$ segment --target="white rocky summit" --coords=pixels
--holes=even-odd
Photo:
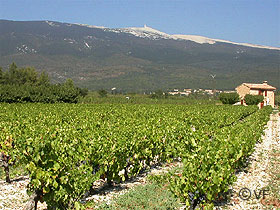
[[[219,42],[222,43],[226,43],[235,45],[239,45],[248,47],[259,48],[276,50],[280,50],[280,48],[253,44],[247,43],[241,43],[235,42],[219,39],[210,38],[202,36],[196,35],[173,34],[168,34],[155,29],[148,26],[146,24],[142,27],[138,27],[116,28],[110,28],[102,26],[97,26],[85,24],[74,24],[77,25],[82,26],[90,28],[95,28],[100,29],[105,31],[109,31],[117,33],[128,33],[133,35],[137,37],[146,38],[153,40],[163,39],[184,40],[192,41],[201,44],[211,44],[211,45]],[[52,26],[58,26],[53,23],[48,21],[45,22]]]
[[[148,25],[144,25],[144,27],[133,27],[114,29],[108,29],[111,31],[118,33],[122,32],[131,34],[138,37],[154,39],[162,39],[187,40],[195,42],[201,44],[214,44],[218,42],[244,46],[258,48],[271,49],[276,50],[280,50],[280,48],[274,47],[265,46],[246,43],[240,43],[219,39],[214,39],[202,36],[194,35],[187,35],[177,34],[171,35],[152,28],[147,26]]]

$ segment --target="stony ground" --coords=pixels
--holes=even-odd
[[[147,184],[148,180],[147,179],[148,175],[152,175],[160,174],[168,172],[171,168],[177,167],[181,165],[182,164],[178,162],[174,162],[174,163],[165,164],[161,166],[157,166],[153,167],[145,172],[132,179],[120,184],[115,184],[111,187],[103,187],[102,180],[100,184],[100,182],[96,182],[96,188],[101,187],[99,191],[99,193],[93,195],[86,198],[87,201],[93,201],[97,203],[104,202],[108,204],[110,203],[113,198],[119,195],[121,195],[127,192],[132,188],[138,185],[142,185]]]
[[[216,209],[246,210],[257,209],[280,209],[280,203],[279,199],[274,197],[280,194],[279,190],[280,182],[279,172],[280,166],[280,118],[279,114],[273,114],[268,124],[261,142],[256,145],[255,151],[250,158],[248,167],[241,172],[237,174],[237,180],[231,188],[231,196],[229,201],[225,203],[220,203],[216,205]],[[27,177],[19,177],[10,184],[0,181],[0,210],[23,210],[25,204],[29,198],[26,192],[26,187],[29,181]],[[102,202],[100,201],[110,202],[111,199],[117,195],[124,194],[131,188],[137,185],[144,184],[147,182],[147,174],[161,173],[167,171],[171,168],[179,165],[178,164],[169,164],[152,168],[149,172],[144,173],[132,180],[108,188],[104,187],[100,189],[100,193],[87,197],[86,200],[92,200],[96,202]],[[39,203],[38,209],[41,210],[46,209],[46,204]],[[104,182],[100,181],[101,182],[96,182],[96,186],[102,186]],[[247,188],[247,191],[242,193],[239,195],[240,190]],[[269,191],[265,191],[265,199],[263,196],[264,189]],[[278,175],[274,176],[278,171]],[[249,189],[251,193],[249,197]],[[275,186],[272,189],[271,186]],[[240,198],[242,195],[244,198]]]
[[[29,181],[28,177],[24,176],[18,178],[11,181],[13,182],[9,184],[2,180],[0,182],[0,209],[3,210],[24,210],[25,203],[29,200],[29,197],[26,192],[27,186],[29,182]],[[39,203],[38,208],[38,210],[41,210],[46,209],[46,204]]]
[[[89,196],[84,200],[89,201],[93,201],[96,203],[105,202],[109,204],[112,199],[116,196],[126,193],[130,189],[138,185],[143,185],[147,183],[147,174],[157,174],[166,172],[172,168],[180,165],[182,163],[176,162],[175,163],[171,163],[160,166],[155,166],[145,172],[142,173],[138,176],[132,179],[120,184],[114,184],[113,186],[107,187],[104,185],[104,181],[102,180],[97,181],[94,183],[97,193],[93,195]],[[4,179],[0,181],[0,210],[24,210],[24,207],[27,202],[29,198],[26,192],[27,186],[29,182],[28,177],[24,176],[13,180],[11,184],[5,183]],[[47,206],[44,202],[43,204],[39,202],[38,205],[38,210],[43,210],[47,209]]]
[[[270,121],[268,122],[266,130],[261,142],[256,145],[254,153],[250,156],[249,163],[248,167],[241,172],[237,174],[237,181],[231,187],[231,197],[230,201],[220,206],[216,206],[216,209],[242,210],[263,209],[271,209],[280,210],[280,200],[277,200],[276,196],[280,194],[279,188],[280,184],[279,180],[280,158],[280,119],[279,112],[271,115]],[[273,173],[277,173],[278,168],[278,177],[274,177]],[[272,184],[274,185],[273,189],[270,189]],[[272,190],[277,191],[272,193]]]

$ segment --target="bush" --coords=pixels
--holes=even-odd
[[[83,97],[87,96],[89,91],[88,90],[87,88],[78,88],[79,91],[81,96]]]
[[[248,105],[257,105],[264,100],[264,97],[261,95],[254,95],[246,94],[244,100],[245,98],[245,103]]]
[[[100,97],[107,97],[107,91],[103,89],[101,90],[99,90],[98,93]]]
[[[234,104],[239,101],[239,95],[236,93],[221,93],[219,96],[219,100],[221,100],[223,104]]]
[[[156,99],[165,98],[169,97],[167,96],[169,95],[161,90],[156,90],[151,96],[151,98]]]

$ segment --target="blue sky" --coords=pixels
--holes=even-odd
[[[104,0],[100,1],[92,0],[0,0],[0,19],[19,20],[49,20],[73,23],[81,23],[93,25],[100,25],[108,27],[139,27],[145,24],[151,27],[170,34],[188,34],[199,35],[238,42],[242,42],[280,47],[280,0]]]

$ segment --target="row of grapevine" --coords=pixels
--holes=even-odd
[[[232,184],[236,177],[235,176],[236,169],[240,168],[246,162],[246,158],[252,153],[256,142],[260,140],[263,133],[264,127],[269,119],[269,115],[272,111],[271,107],[267,107],[247,117],[244,121],[238,122],[231,126],[215,130],[214,134],[198,141],[195,147],[184,160],[183,172],[178,176],[173,177],[170,179],[172,191],[193,209],[199,204],[201,208],[208,209],[213,209],[213,201],[218,198],[219,194],[227,191],[230,184]]]
[[[227,145],[231,145],[231,139],[224,141],[226,135],[231,138],[230,134],[241,125],[245,127],[248,120],[248,126],[252,124],[254,128],[264,121],[261,116],[267,116],[255,107],[214,106],[210,105],[203,106],[141,105],[100,105],[66,104],[0,104],[0,127],[1,131],[0,138],[1,152],[9,158],[9,163],[16,161],[17,164],[25,164],[31,179],[28,191],[37,193],[37,198],[46,201],[48,206],[62,209],[81,208],[80,202],[84,195],[90,188],[93,182],[101,177],[105,177],[108,183],[123,181],[128,178],[137,175],[143,168],[158,162],[171,161],[175,158],[182,158],[186,164],[186,168],[183,180],[187,180],[190,185],[184,185],[179,180],[174,180],[175,185],[174,192],[184,199],[188,199],[187,193],[196,191],[201,188],[190,188],[193,178],[187,175],[190,168],[188,164],[194,165],[198,163],[190,161],[205,160],[205,165],[211,154],[217,156]],[[236,140],[237,144],[233,151],[236,152],[240,151],[240,141]],[[248,152],[252,148],[253,142],[244,142],[249,145]],[[219,188],[212,188],[213,192],[219,192]],[[256,116],[256,120],[250,120],[252,116]],[[223,164],[219,167],[224,170],[225,166]],[[182,193],[177,187],[184,189]],[[201,195],[205,191],[199,191]],[[214,150],[215,146],[220,149]],[[259,137],[255,135],[251,138]],[[225,185],[229,182],[225,180]]]

